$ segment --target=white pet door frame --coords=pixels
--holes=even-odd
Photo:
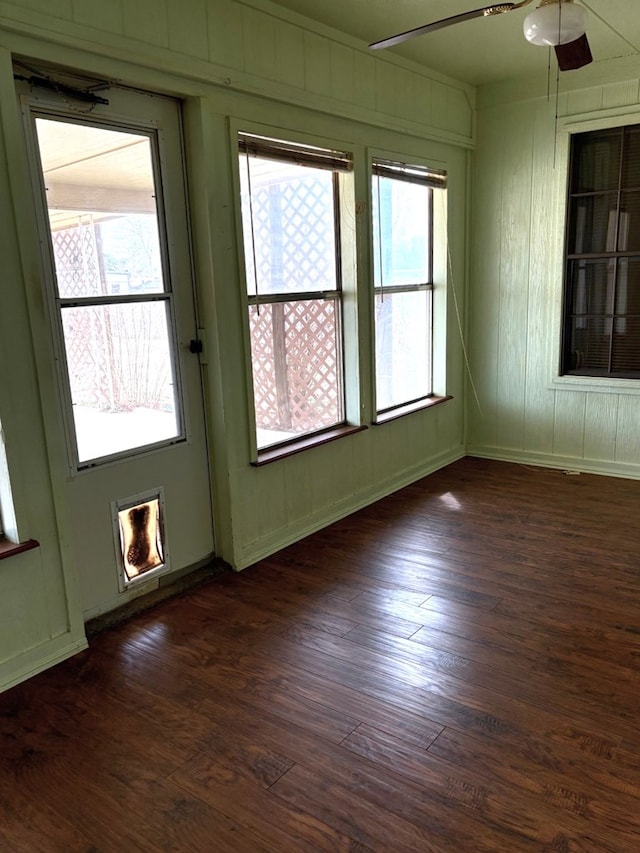
[[[120,591],[124,591],[170,570],[168,546],[164,522],[165,514],[164,489],[160,487],[148,492],[122,499],[112,501],[111,506],[115,548],[118,567]]]

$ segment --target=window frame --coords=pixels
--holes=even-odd
[[[443,217],[445,226],[436,227],[434,189],[447,190],[447,170],[422,162],[417,158],[398,159],[380,152],[371,151],[369,167],[369,187],[371,202],[371,214],[369,218],[370,238],[372,309],[373,378],[374,423],[379,424],[450,399],[446,393],[437,393],[436,388],[438,381],[435,374],[436,316],[441,319],[436,309],[436,288],[435,257],[437,233],[443,234],[447,240],[446,212]],[[430,294],[428,302],[429,324],[428,363],[430,391],[426,394],[379,408],[377,402],[377,381],[375,309],[377,297],[389,293],[412,293],[425,292]],[[382,270],[380,266],[380,285],[376,284],[375,268],[374,199],[373,183],[376,178],[387,178],[416,185],[422,185],[428,187],[429,244],[428,267],[428,281],[397,285],[385,284],[382,278]],[[382,253],[382,242],[379,238],[378,250]],[[380,212],[378,208],[378,224],[380,227]]]
[[[33,190],[45,279],[44,292],[57,367],[56,371],[67,451],[69,473],[73,477],[95,469],[124,462],[139,455],[187,442],[189,438],[185,388],[180,360],[176,297],[170,257],[171,238],[169,234],[163,187],[163,177],[166,167],[159,139],[161,133],[153,120],[115,115],[77,114],[67,105],[32,92],[28,94],[18,92],[28,152],[30,181]],[[147,137],[154,182],[156,213],[163,280],[162,292],[148,294],[64,297],[58,291],[56,262],[46,200],[47,196],[36,123],[38,119],[98,128]],[[160,303],[165,309],[176,410],[176,436],[142,445],[81,460],[73,410],[73,401],[63,324],[64,311],[68,308],[103,307],[132,304],[140,305]]]
[[[602,251],[574,252],[570,244],[572,228],[574,224],[574,203],[581,198],[594,200],[600,197],[615,196],[616,202],[615,233],[618,234],[622,195],[631,188],[623,186],[625,144],[630,128],[636,127],[640,129],[640,120],[634,121],[630,118],[625,121],[610,121],[591,127],[581,127],[567,135],[567,168],[564,204],[564,231],[560,340],[558,379],[566,381],[584,381],[597,383],[596,390],[601,389],[603,382],[607,385],[622,383],[628,388],[636,384],[640,378],[640,370],[613,370],[614,332],[616,321],[621,317],[628,318],[615,310],[619,263],[626,259],[640,259],[640,248],[632,251],[618,248],[617,241],[614,250],[606,247]],[[606,370],[598,370],[593,367],[571,367],[572,320],[577,316],[572,309],[575,293],[572,272],[573,266],[581,261],[600,261],[613,263],[614,275],[611,299],[612,312],[585,315],[585,319],[599,318],[611,324],[611,332],[608,350]],[[616,187],[600,190],[583,191],[573,186],[577,140],[579,136],[602,134],[612,131],[620,132],[620,158]]]
[[[273,127],[267,133],[248,122],[242,122],[230,127],[237,179],[237,213],[240,280],[243,285],[244,326],[246,337],[245,347],[247,370],[247,394],[249,413],[249,425],[252,448],[251,462],[254,466],[264,464],[365,428],[352,422],[348,387],[347,364],[351,362],[349,332],[345,333],[345,326],[352,327],[345,303],[344,271],[346,258],[344,213],[353,196],[353,186],[347,187],[345,178],[353,179],[353,155],[342,145],[302,139],[298,134],[279,129],[275,136]],[[334,227],[334,250],[336,281],[336,289],[272,293],[250,293],[245,245],[246,240],[240,190],[241,186],[240,171],[243,167],[243,158],[252,156],[328,170],[332,175],[332,196]],[[338,385],[337,395],[341,405],[341,418],[338,422],[263,445],[258,445],[258,428],[254,392],[254,370],[249,319],[251,308],[304,301],[334,302],[336,309],[336,337]]]

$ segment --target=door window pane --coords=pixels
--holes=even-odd
[[[162,245],[164,230],[158,212],[155,183],[153,138],[145,134],[38,116],[35,121],[51,235],[57,294],[79,464],[181,437],[181,419],[174,366],[170,290],[163,270]]]
[[[179,434],[175,390],[172,376],[170,344],[167,328],[166,303],[162,301],[62,308],[63,329],[79,461],[83,462],[174,438]]]

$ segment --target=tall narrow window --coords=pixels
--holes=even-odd
[[[167,275],[163,213],[156,178],[155,138],[153,134],[46,115],[34,117],[48,215],[56,286],[55,298],[63,353],[66,361],[67,392],[72,411],[70,427],[74,434],[75,462],[81,467],[146,446],[177,439],[183,434],[174,360],[172,297]]]
[[[572,137],[568,208],[565,280],[564,321],[561,368],[563,374],[619,378],[640,378],[640,125],[577,134]]]
[[[372,169],[372,220],[375,309],[375,352],[376,410],[380,414],[429,398],[433,393],[432,359],[433,353],[433,226],[434,192],[443,190],[446,185],[445,173],[420,167],[374,159]]]
[[[341,319],[341,264],[339,214],[340,174],[352,167],[346,154],[241,134],[239,142],[243,232],[251,350],[257,449],[267,448],[336,426],[345,420]]]

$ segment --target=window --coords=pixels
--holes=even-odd
[[[240,134],[241,202],[257,448],[262,450],[337,426],[345,421],[342,332],[342,292],[340,206],[342,173],[351,169],[351,159],[344,153]]]
[[[375,309],[375,376],[377,413],[382,414],[406,405],[425,400],[433,395],[433,301],[434,193],[442,193],[447,183],[444,172],[375,159],[372,166],[372,218]]]
[[[619,378],[640,378],[640,125],[577,134],[572,137],[569,185],[564,308],[561,372],[565,374]]]
[[[17,527],[13,510],[13,502],[5,446],[4,434],[1,421],[0,422],[0,543],[7,537],[17,542]]]
[[[156,134],[55,115],[33,113],[55,273],[55,311],[66,374],[64,378],[70,419],[73,462],[80,468],[146,446],[174,441],[183,437],[176,367],[174,363],[173,294],[170,290],[161,197],[157,186]]]

